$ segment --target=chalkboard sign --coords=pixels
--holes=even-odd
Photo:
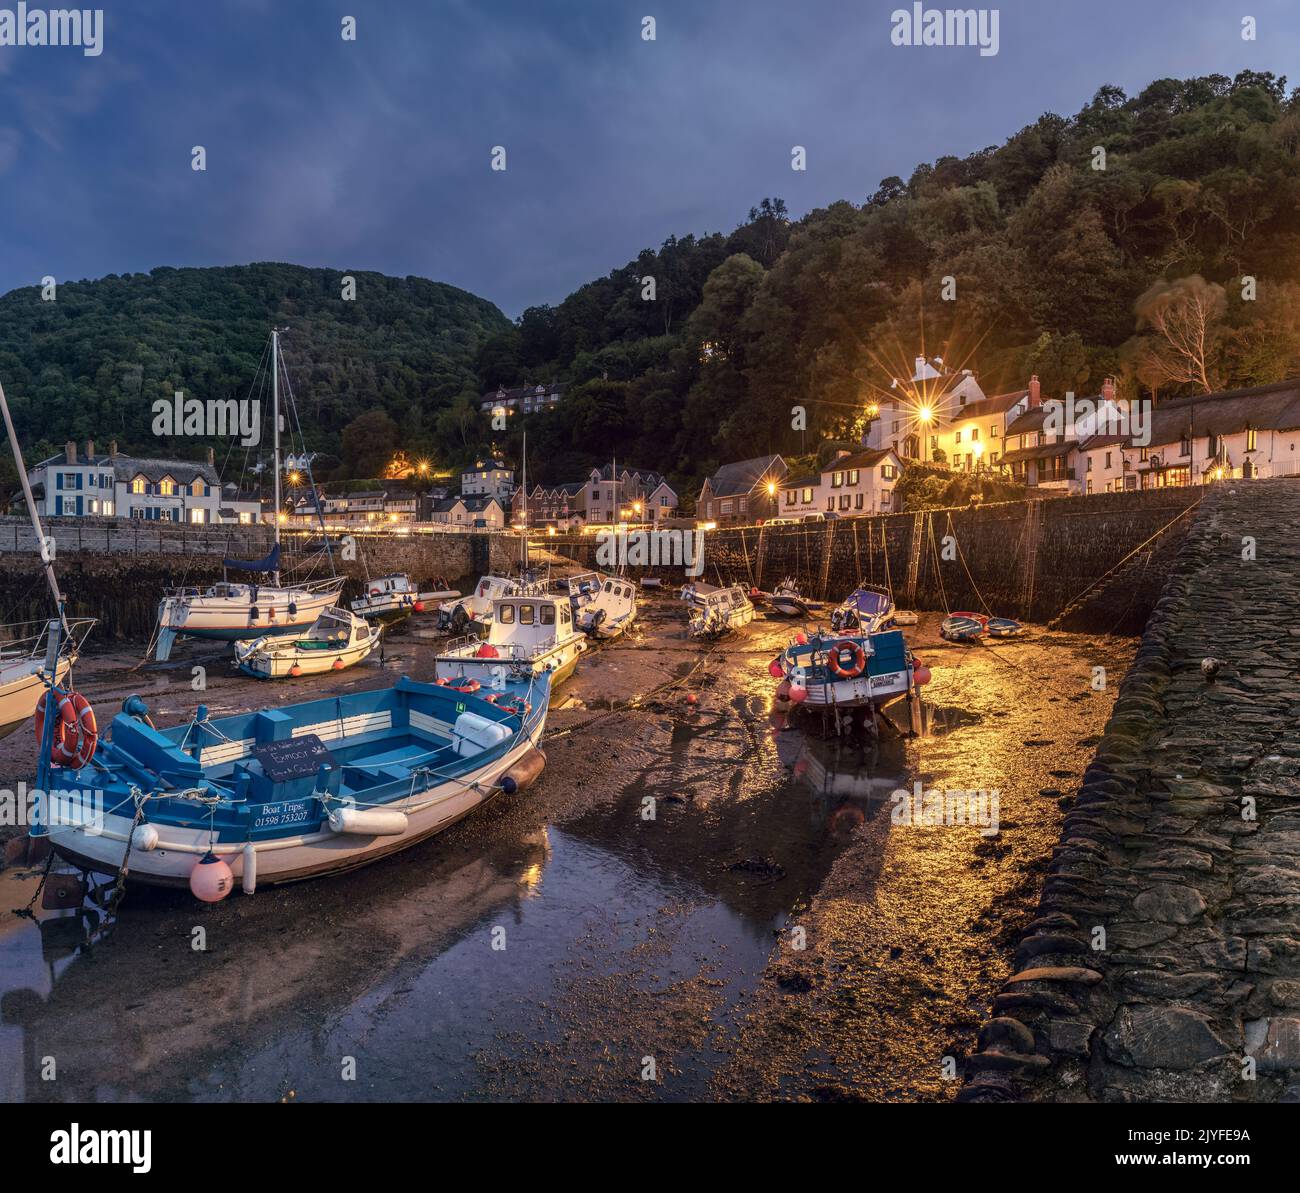
[[[253,748],[253,755],[260,763],[265,774],[276,783],[298,778],[316,775],[321,765],[333,764],[332,756],[316,734],[307,734],[299,737]]]

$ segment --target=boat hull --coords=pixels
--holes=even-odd
[[[296,665],[300,676],[316,675],[345,669],[363,661],[378,647],[379,639],[378,634],[372,639],[352,645],[342,650],[295,650],[287,644],[275,645],[239,662],[239,670],[255,678],[266,679],[291,677]]]
[[[335,604],[342,589],[341,581],[338,586],[316,593],[295,593],[291,602],[289,593],[283,591],[260,596],[255,604],[242,597],[218,597],[166,598],[160,607],[160,628],[180,636],[226,641],[246,640],[258,637],[302,633],[313,625],[321,613]]]
[[[18,730],[33,715],[37,703],[45,689],[45,685],[38,672],[43,669],[43,660],[26,660],[0,666],[0,739]],[[61,683],[66,677],[72,660],[61,658],[58,665],[57,679]]]
[[[192,868],[210,850],[231,867],[236,884],[244,884],[247,845],[255,851],[255,887],[299,881],[346,872],[381,860],[421,842],[452,826],[498,794],[497,781],[536,747],[544,729],[547,710],[545,703],[531,713],[510,749],[476,774],[472,787],[456,778],[413,793],[409,798],[384,804],[384,809],[407,814],[408,829],[396,836],[337,833],[327,828],[298,836],[250,842],[211,842],[207,829],[160,825],[158,845],[151,850],[131,849],[127,883],[188,889]],[[93,830],[55,825],[49,834],[55,853],[73,864],[100,874],[116,875],[124,857],[132,820],[107,813]]]

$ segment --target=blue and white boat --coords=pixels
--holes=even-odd
[[[783,675],[783,687],[777,693],[803,707],[825,711],[863,707],[882,708],[929,681],[930,671],[915,660],[900,630],[889,630],[871,634],[801,634],[773,661],[772,672]]]
[[[531,678],[514,707],[445,686],[401,679],[392,687],[212,719],[202,705],[188,724],[156,730],[141,697],[130,696],[89,763],[77,770],[50,765],[48,743],[38,774],[38,787],[57,796],[41,800],[33,836],[47,835],[55,852],[75,866],[148,884],[186,887],[205,900],[224,897],[238,881],[247,894],[264,885],[336,873],[376,861],[438,833],[501,792],[511,794],[537,779],[546,761],[538,745],[546,720],[550,679],[542,675]]]
[[[887,628],[891,625],[895,610],[893,598],[886,589],[868,584],[859,584],[831,614],[831,627],[837,631],[849,631],[868,635]]]

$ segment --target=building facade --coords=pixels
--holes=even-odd
[[[476,462],[473,469],[462,472],[460,478],[460,491],[463,496],[493,496],[504,506],[508,505],[515,488],[514,470],[500,461],[480,461]]]
[[[866,516],[894,512],[893,489],[901,473],[902,461],[892,448],[854,452],[840,451],[819,474],[785,478],[779,485],[779,508],[774,516],[779,519],[801,519],[810,514],[833,515],[840,517]]]
[[[698,521],[720,525],[733,524],[753,524],[778,516],[780,483],[788,473],[788,467],[781,455],[770,455],[724,465],[705,481],[697,500],[696,517]]]

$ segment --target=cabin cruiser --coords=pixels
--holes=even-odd
[[[300,637],[276,636],[235,643],[234,652],[240,670],[256,678],[273,678],[294,677],[342,670],[362,661],[378,647],[383,630],[356,614],[333,608],[323,612],[307,633]]]
[[[552,688],[571,675],[586,645],[586,638],[577,628],[568,596],[558,593],[524,589],[494,599],[487,639],[469,636],[451,642],[434,660],[436,680],[470,691],[487,688],[500,692],[511,682],[525,682],[538,675],[549,675]]]
[[[609,640],[619,636],[634,622],[637,614],[637,586],[632,580],[621,577],[606,577],[599,590],[577,615],[577,623],[580,630],[597,639]]]
[[[493,616],[494,602],[519,590],[521,584],[513,578],[489,574],[481,577],[472,593],[460,599],[445,604],[438,610],[438,628],[462,635],[472,621],[481,626],[490,626]]]
[[[849,631],[871,634],[888,627],[892,622],[895,609],[893,599],[887,589],[869,584],[860,584],[831,614],[831,627],[838,631]]]
[[[364,596],[350,602],[351,610],[359,616],[384,622],[392,622],[404,619],[414,613],[424,613],[433,603],[457,598],[461,593],[451,590],[420,592],[407,573],[393,573],[366,582]]]
[[[394,686],[211,719],[202,705],[188,724],[156,730],[143,699],[128,697],[89,766],[52,768],[48,758],[41,759],[37,778],[43,790],[59,789],[60,801],[48,808],[41,802],[32,834],[48,837],[55,852],[81,869],[112,875],[125,871],[130,882],[185,888],[207,902],[225,898],[237,880],[248,895],[259,886],[341,872],[383,858],[441,831],[500,793],[511,794],[537,780],[546,760],[538,746],[547,715],[549,676],[534,679],[536,694],[525,716],[468,693],[401,678]]]
[[[742,587],[738,585],[721,588],[698,584],[690,598],[689,635],[696,638],[715,639],[751,623],[754,616],[754,607]]]
[[[768,593],[755,589],[750,594],[755,603],[767,607],[780,616],[806,618],[811,616],[814,608],[821,607],[805,598],[801,593],[795,580],[787,578],[779,582],[772,592]]]

